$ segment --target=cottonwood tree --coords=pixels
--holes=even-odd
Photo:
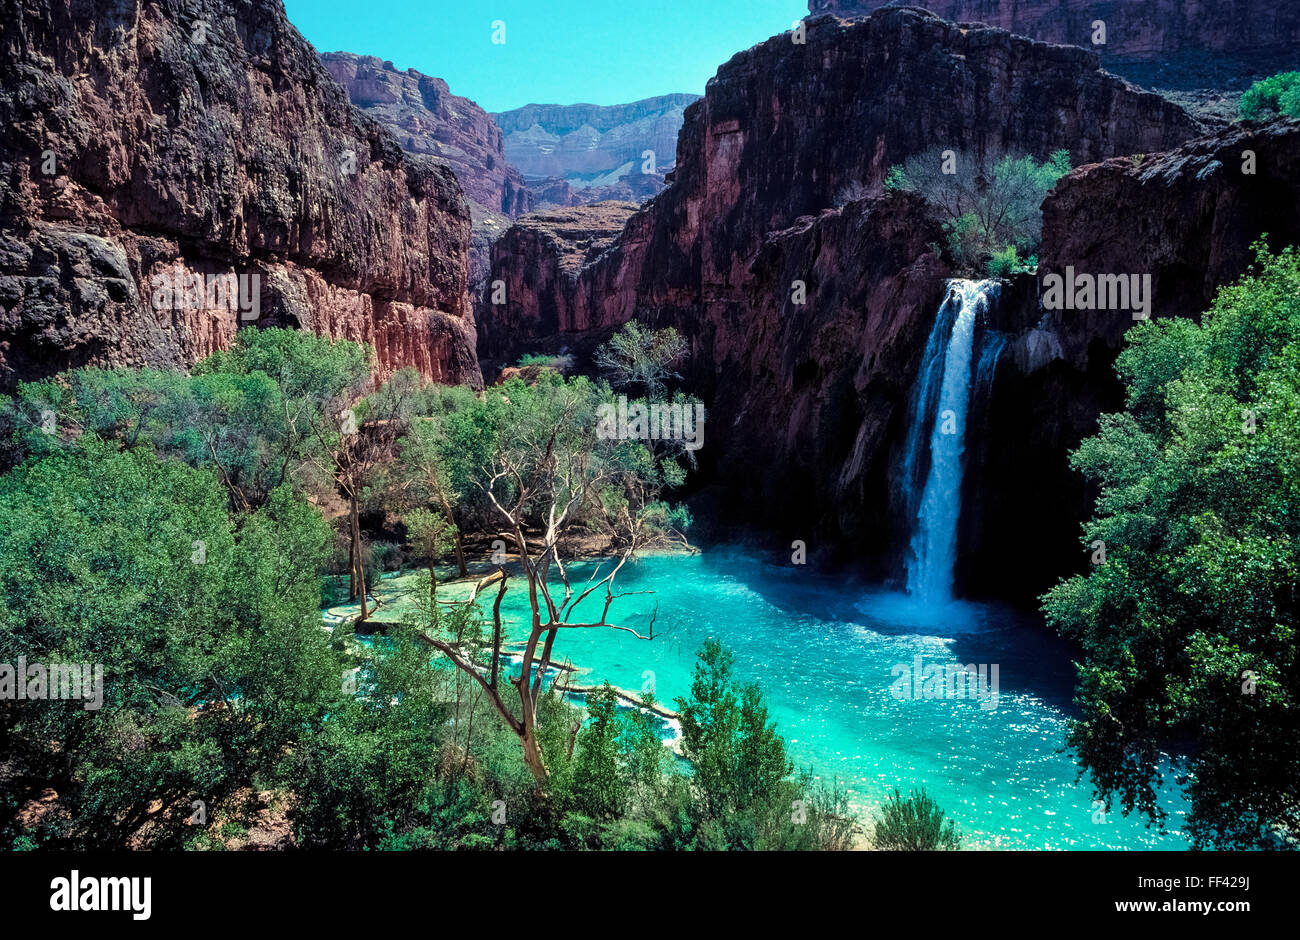
[[[650,330],[633,321],[629,321],[603,345],[596,352],[595,361],[602,373],[615,388],[637,391],[651,397],[659,396],[664,392],[669,379],[680,377],[674,368],[687,356],[688,348],[685,339],[672,327],[659,330]]]
[[[414,519],[419,518],[420,540],[425,544],[432,531],[433,520],[412,514],[434,508],[439,513],[456,559],[459,574],[464,578],[468,573],[462,537],[456,509],[463,495],[455,474],[455,458],[448,453],[448,437],[445,426],[436,418],[423,417],[414,419],[408,431],[399,441],[397,447],[398,456],[393,487],[398,504],[416,504],[404,514],[409,530]]]
[[[1070,170],[1069,151],[1059,150],[1041,163],[1029,156],[992,150],[979,154],[936,147],[915,155],[890,170],[885,183],[886,189],[914,191],[926,200],[949,233],[950,249],[959,264],[973,265],[982,258],[1012,246],[1027,256],[1037,251],[1041,238],[1041,205],[1059,178]]]
[[[1072,454],[1072,465],[1100,486],[1095,515],[1085,526],[1083,545],[1107,544],[1105,562],[1059,584],[1043,598],[1047,622],[1080,644],[1077,705],[1068,740],[1100,799],[1163,825],[1161,780],[1184,773],[1191,810],[1181,826],[1196,847],[1226,849],[1293,847],[1300,824],[1300,762],[1296,758],[1295,731],[1300,724],[1300,678],[1295,637],[1300,621],[1296,576],[1300,554],[1300,255],[1291,247],[1273,256],[1260,244],[1253,272],[1221,290],[1199,323],[1182,316],[1144,323],[1132,329],[1115,367],[1128,393],[1125,411],[1101,417],[1099,431]]]
[[[537,729],[545,679],[554,664],[556,640],[562,630],[614,628],[646,640],[654,637],[654,616],[644,633],[610,618],[614,602],[630,593],[617,591],[617,577],[639,552],[653,546],[686,543],[682,531],[689,517],[660,500],[665,478],[660,462],[637,442],[603,440],[596,435],[598,391],[589,381],[544,374],[534,387],[516,379],[488,392],[477,406],[493,413],[496,432],[482,473],[474,482],[495,510],[502,540],[515,548],[531,612],[518,675],[503,681],[501,601],[512,584],[504,566],[476,584],[470,602],[495,585],[488,663],[480,663],[481,646],[461,636],[438,635],[436,617],[421,636],[481,686],[502,720],[518,738],[538,792],[544,795],[550,776]],[[573,585],[561,554],[564,541],[577,530],[607,538],[613,554],[584,584]],[[583,603],[590,598],[598,611]]]
[[[399,440],[408,426],[413,400],[419,389],[419,378],[412,374],[400,373],[363,401],[352,405],[341,395],[310,418],[310,429],[319,446],[310,458],[320,470],[330,476],[347,503],[349,542],[349,599],[360,597],[361,607],[359,622],[366,622],[370,614],[364,557],[365,548],[359,513],[366,502],[379,496],[384,487],[380,469],[391,460]]]

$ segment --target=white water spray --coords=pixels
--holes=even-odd
[[[908,593],[924,603],[944,603],[952,598],[960,510],[967,413],[971,399],[974,341],[977,318],[1001,289],[997,281],[951,280],[948,285],[949,293],[935,323],[927,346],[903,469],[904,486],[915,486],[916,463],[926,428],[929,432],[930,467],[921,494],[906,564]],[[945,344],[941,339],[949,322],[951,331]],[[993,371],[984,361],[979,372]]]

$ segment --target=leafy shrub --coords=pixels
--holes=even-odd
[[[540,368],[551,369],[562,373],[566,373],[572,370],[574,366],[573,356],[568,354],[554,355],[528,353],[521,356],[516,365],[518,369]]]
[[[1278,115],[1300,118],[1300,71],[1292,71],[1275,75],[1256,83],[1242,97],[1240,104],[1240,116],[1246,120],[1264,120]]]
[[[886,178],[885,189],[914,191],[924,198],[941,221],[948,235],[948,250],[957,266],[971,272],[979,270],[987,259],[1011,246],[1024,255],[1034,255],[1041,240],[1041,208],[1044,198],[1060,178],[1070,171],[1069,151],[1059,150],[1041,163],[1030,156],[986,154],[981,158],[966,152],[956,153],[934,148],[891,168]]]
[[[993,278],[1008,278],[1020,273],[1029,273],[1037,268],[1037,256],[1031,256],[1022,260],[1015,246],[1010,245],[1001,251],[996,251],[987,263],[988,277]]]
[[[884,850],[921,851],[954,850],[960,848],[960,835],[953,820],[944,820],[945,813],[923,787],[919,794],[904,799],[896,788],[884,806],[882,817],[876,824],[874,840],[877,847]]]

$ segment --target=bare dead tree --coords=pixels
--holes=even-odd
[[[619,451],[617,443],[597,439],[590,397],[562,386],[555,391],[554,406],[541,415],[521,415],[509,425],[479,484],[504,525],[503,534],[513,543],[528,595],[530,621],[518,676],[508,680],[515,690],[511,696],[500,683],[502,631],[500,607],[509,583],[503,567],[479,581],[472,592],[471,603],[486,588],[496,583],[489,665],[482,666],[470,644],[421,632],[423,639],[477,681],[505,723],[517,736],[539,793],[544,793],[550,775],[538,736],[538,710],[547,673],[551,670],[556,640],[561,630],[605,628],[625,631],[643,640],[653,639],[653,623],[646,635],[611,620],[611,609],[617,599],[639,592],[619,592],[616,587],[618,576],[639,552],[653,545],[686,540],[669,524],[659,497],[658,477]],[[613,558],[595,570],[586,584],[574,587],[560,551],[565,534],[578,527],[602,532],[616,547]],[[599,617],[577,620],[577,611],[584,601],[594,597],[602,602]]]

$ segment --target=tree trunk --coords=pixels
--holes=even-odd
[[[369,615],[361,536],[359,521],[359,511],[356,498],[354,494],[350,497],[352,541],[353,547],[352,553],[355,560],[355,570],[358,583],[361,602],[361,614],[358,622],[366,622]]]
[[[351,532],[350,521],[349,519],[349,588],[348,601],[356,600],[357,594],[356,567],[356,544]]]
[[[457,527],[455,537],[455,554],[460,576],[464,577],[468,575],[468,571],[465,559],[462,538],[459,528]]]
[[[536,735],[536,727],[530,719],[525,719],[525,726],[520,737],[523,745],[525,762],[534,776],[536,788],[539,793],[544,793],[548,784],[549,776]]]
[[[438,494],[447,522],[455,528],[455,554],[460,576],[466,577],[468,572],[464,554],[462,538],[460,530],[456,523],[452,507],[445,494],[439,490]]]

